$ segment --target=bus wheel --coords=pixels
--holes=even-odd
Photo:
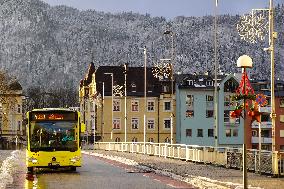
[[[28,173],[31,173],[32,174],[34,170],[33,167],[28,167]]]
[[[76,167],[71,167],[71,171],[76,171]]]

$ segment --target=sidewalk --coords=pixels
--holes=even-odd
[[[112,151],[97,150],[93,151],[85,151],[89,153],[94,152],[96,156],[102,156],[105,158],[114,159],[120,161],[124,159],[132,160],[137,163],[141,168],[146,167],[150,168],[156,172],[163,174],[167,174],[172,177],[176,177],[176,179],[182,180],[200,188],[235,188],[239,189],[242,188],[242,171],[240,170],[228,169],[221,167],[210,165],[201,164],[166,158],[139,154]],[[253,188],[278,189],[283,188],[284,184],[284,178],[273,178],[270,176],[264,175],[260,175],[253,173],[248,172],[248,184]]]

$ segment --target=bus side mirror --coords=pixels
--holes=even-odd
[[[86,127],[85,123],[81,123],[81,133],[84,133],[86,131]]]

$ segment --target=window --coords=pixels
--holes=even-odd
[[[280,122],[282,122],[283,124],[284,120],[284,115],[280,115]]]
[[[231,129],[226,129],[226,137],[231,137]]]
[[[189,86],[192,86],[194,84],[193,80],[187,80]]]
[[[225,95],[224,98],[224,106],[229,107],[229,106],[233,106],[233,103],[230,95]]]
[[[186,117],[190,118],[194,117],[194,111],[192,110],[187,110],[186,113]]]
[[[148,101],[147,104],[147,108],[148,112],[154,112],[155,108],[154,110],[154,101]]]
[[[154,119],[148,119],[147,122],[148,129],[154,129]]]
[[[213,117],[214,113],[214,110],[206,110],[206,118],[210,118]]]
[[[18,131],[22,130],[21,129],[21,121],[18,121]]]
[[[203,129],[197,129],[197,137],[203,137]]]
[[[187,94],[186,97],[186,111],[185,113],[186,117],[190,118],[194,117],[194,96],[190,94]]]
[[[258,136],[257,131],[258,130],[252,130],[252,137],[257,137]]]
[[[171,142],[169,138],[168,137],[165,139],[165,143],[170,143]]]
[[[211,95],[206,95],[206,105],[207,109],[212,108],[214,108],[214,103],[213,100],[214,102],[214,97]]]
[[[131,85],[131,90],[132,92],[136,92],[136,85],[137,84],[133,83]]]
[[[208,137],[214,137],[214,129],[208,129]]]
[[[17,106],[17,113],[21,113],[21,105],[19,103]]]
[[[280,137],[283,138],[284,136],[284,130],[280,130]]]
[[[164,128],[166,129],[170,129],[171,127],[171,120],[169,119],[164,119]]]
[[[120,111],[120,100],[118,99],[114,99],[113,102],[113,111]]]
[[[186,105],[189,107],[193,107],[194,103],[194,96],[189,94],[187,94],[186,99]]]
[[[92,102],[89,103],[90,109],[90,111],[93,112],[94,111],[94,107]]]
[[[132,140],[132,142],[138,142],[138,140],[135,136]]]
[[[113,121],[113,129],[120,129],[120,118],[114,118]]]
[[[192,137],[192,129],[186,129],[186,137]]]
[[[230,114],[231,110],[224,110],[224,122],[226,123],[230,123]]]
[[[132,112],[138,112],[139,110],[139,101],[135,100],[133,101],[131,101],[131,108]]]
[[[206,84],[208,86],[213,86],[213,81],[207,81]]]
[[[271,122],[271,119],[269,114],[262,114],[261,117],[261,122]]]
[[[168,85],[164,85],[163,88],[163,92],[166,92],[164,93],[169,92],[170,92],[170,87]]]
[[[149,138],[148,142],[152,142],[153,144],[154,140],[153,138]]]
[[[280,107],[284,107],[284,98],[281,98],[280,101]]]
[[[118,136],[115,140],[115,142],[120,142],[120,138]]]
[[[139,119],[137,118],[133,118],[132,117],[131,122],[132,129],[138,129],[139,125]]]
[[[284,150],[284,145],[280,145],[280,151],[283,152]]]
[[[270,132],[269,130],[264,130],[264,128],[261,132],[261,136],[263,137],[270,138],[271,137]],[[280,131],[281,133],[281,130]]]
[[[171,111],[171,102],[170,101],[166,101],[165,103],[164,101],[164,111]]]
[[[238,129],[233,129],[233,137],[238,137]]]

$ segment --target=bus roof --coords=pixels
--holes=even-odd
[[[65,111],[76,112],[78,111],[67,108],[43,108],[41,109],[33,109],[32,112],[39,111]]]

